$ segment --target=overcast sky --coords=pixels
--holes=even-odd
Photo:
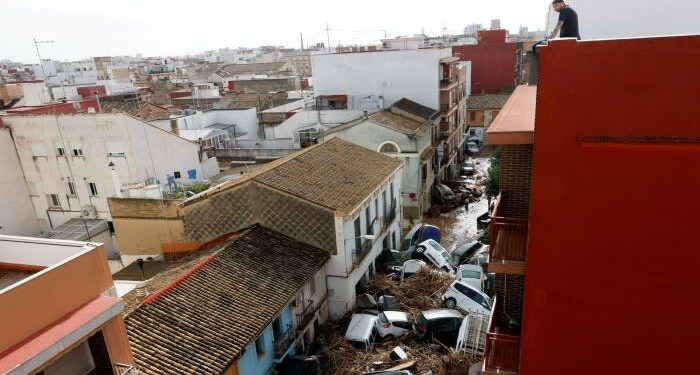
[[[502,26],[515,33],[522,24],[532,29],[544,29],[551,0],[368,0],[333,1],[304,0],[288,1],[142,0],[99,1],[95,0],[0,0],[0,27],[3,37],[0,47],[0,57],[26,62],[37,62],[32,38],[56,42],[40,46],[44,58],[64,60],[106,55],[133,55],[140,52],[145,56],[193,54],[207,50],[226,47],[270,45],[299,46],[299,34],[303,33],[305,43],[326,42],[325,24],[329,23],[331,45],[377,43],[387,32],[390,37],[424,32],[434,35],[441,34],[444,27],[450,33],[461,33],[467,24],[481,23],[488,27],[492,18],[500,18]],[[584,39],[592,38],[700,32],[700,0],[571,0],[581,19],[581,33]]]

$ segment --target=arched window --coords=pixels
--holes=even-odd
[[[383,143],[379,146],[378,152],[385,153],[400,153],[400,150],[397,144],[393,142],[388,141]]]

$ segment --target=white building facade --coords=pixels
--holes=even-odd
[[[0,235],[37,236],[40,232],[39,223],[31,202],[28,188],[12,139],[9,128],[0,127],[0,159],[3,160],[3,176],[0,180],[0,194],[3,198],[3,207],[0,211]]]
[[[426,48],[424,49],[379,51],[375,52],[317,54],[311,55],[312,69],[314,76],[314,95],[320,108],[369,110],[387,108],[395,102],[405,97],[425,106],[433,108],[440,108],[440,60],[452,55],[452,48]]]
[[[258,139],[258,118],[256,108],[248,108],[246,109],[214,109],[201,111],[199,110],[185,110],[184,113],[172,115],[166,119],[161,119],[150,121],[150,123],[164,130],[170,131],[174,120],[179,130],[193,130],[216,129],[222,130],[227,133],[228,142],[231,142],[230,147],[234,147],[235,140],[254,140]]]
[[[4,117],[5,124],[11,128],[14,144],[25,178],[35,215],[42,231],[47,231],[75,217],[111,220],[107,198],[125,193],[135,185],[159,185],[164,189],[170,184],[185,184],[204,179],[218,173],[218,166],[215,158],[208,159],[200,150],[199,145],[125,114],[86,114],[80,115],[45,116],[20,116]]]

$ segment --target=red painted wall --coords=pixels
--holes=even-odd
[[[521,375],[666,374],[694,372],[700,328],[697,322],[700,254],[698,240],[700,205],[700,143],[696,143],[594,142],[576,138],[602,136],[699,137],[700,131],[697,90],[700,80],[696,67],[700,66],[700,36],[580,42],[560,40],[542,50],[537,100],[535,150],[521,354]]]
[[[7,115],[42,115],[65,114],[88,113],[89,108],[93,108],[97,113],[98,111],[97,101],[93,99],[89,100],[85,100],[78,102],[74,102],[50,104],[39,106],[25,106],[6,110]]]
[[[453,46],[453,56],[459,57],[461,61],[471,61],[472,75],[471,92],[475,95],[483,93],[496,93],[505,88],[512,88],[516,85],[514,76],[516,67],[516,43],[505,43],[505,30],[487,30],[479,32],[479,43],[475,45]]]
[[[87,99],[91,99],[95,97],[95,92],[100,96],[105,96],[106,94],[106,90],[104,86],[91,86],[87,87],[81,87],[77,88],[77,92],[82,98]]]

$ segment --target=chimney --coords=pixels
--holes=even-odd
[[[172,133],[179,136],[179,130],[177,122],[177,119],[171,119],[170,122],[170,129],[171,133]]]

